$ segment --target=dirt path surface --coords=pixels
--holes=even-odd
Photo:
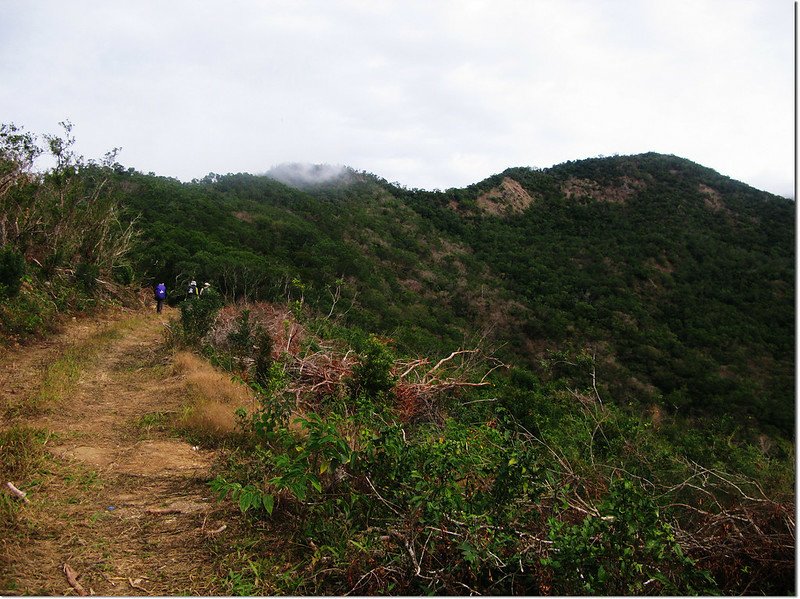
[[[187,386],[160,346],[169,312],[161,315],[119,309],[102,317],[73,321],[62,334],[38,345],[16,350],[0,358],[0,430],[31,426],[44,436],[45,464],[31,479],[13,482],[28,493],[30,502],[20,509],[10,533],[0,541],[0,594],[73,595],[80,592],[67,581],[65,563],[77,573],[77,581],[88,595],[219,595],[209,548],[225,536],[224,523],[207,485],[214,455],[175,437],[163,423],[170,414],[178,414],[187,404]]]

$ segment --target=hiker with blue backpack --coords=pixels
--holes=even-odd
[[[160,283],[156,286],[154,295],[157,305],[157,314],[162,312],[163,303],[166,298],[166,287],[164,283]]]

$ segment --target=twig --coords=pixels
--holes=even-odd
[[[476,595],[480,595],[480,593],[463,583],[458,581],[455,581],[455,585],[456,584],[463,587],[469,591],[470,592],[470,596]]]
[[[29,499],[26,497],[26,493],[20,490],[16,487],[10,482],[6,482],[6,486],[13,495],[25,503],[30,503]]]
[[[591,371],[592,385],[595,395],[599,403],[602,405],[603,403],[597,388],[596,381],[596,352],[593,352],[592,357],[592,367]]]
[[[347,596],[354,592],[360,585],[362,581],[370,575],[376,575],[376,579],[380,580],[376,573],[375,574],[376,570],[380,569],[380,567],[373,569],[362,575],[356,583],[348,592],[343,595]]]
[[[127,579],[131,587],[142,591],[148,594],[149,595],[152,593],[147,589],[138,584],[142,579],[138,578],[134,580],[130,578]]]
[[[459,537],[463,537],[464,535],[460,533],[454,532],[440,527],[436,527],[428,525],[426,528],[432,531],[436,531],[449,535]]]
[[[411,558],[416,570],[415,576],[420,576],[421,570],[421,565],[417,559],[416,554],[414,550],[413,545],[408,539],[395,532],[393,534],[402,540],[405,547]]]
[[[78,584],[77,578],[77,574],[73,568],[66,563],[63,565],[63,570],[68,582],[73,589],[81,596],[85,596],[88,594],[79,582]]]
[[[402,379],[404,378],[417,368],[422,365],[429,363],[428,359],[420,359],[411,363],[409,367],[407,364],[407,368],[402,374],[398,375],[398,379]]]
[[[427,374],[429,375],[435,371],[446,362],[458,355],[467,354],[474,354],[480,351],[479,349],[475,349],[471,350],[460,350],[454,351],[447,357],[440,360]]]
[[[226,530],[227,526],[226,524],[222,524],[220,527],[212,531],[207,531],[206,534],[211,535],[219,534],[225,530]]]
[[[378,492],[372,483],[369,477],[365,475],[365,478],[371,488],[378,498],[398,516],[402,517],[402,514],[385,499]]]
[[[464,406],[467,406],[474,403],[482,403],[488,401],[497,401],[497,397],[490,397],[486,399],[474,399],[471,401],[466,401],[460,405]]]

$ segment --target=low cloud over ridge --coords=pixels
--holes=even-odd
[[[299,163],[285,163],[273,167],[265,173],[266,176],[296,188],[303,188],[333,182],[337,180],[346,178],[351,172],[349,168],[339,165]]]

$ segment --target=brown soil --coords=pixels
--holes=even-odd
[[[534,202],[534,198],[526,192],[524,188],[516,181],[508,177],[504,177],[500,185],[485,193],[477,198],[476,203],[481,210],[489,214],[497,215],[520,214]]]
[[[629,198],[633,196],[645,187],[645,182],[630,177],[622,176],[616,185],[602,186],[594,180],[570,177],[562,184],[561,188],[566,198],[592,198],[597,201],[606,202],[614,204],[625,204]]]
[[[12,481],[29,494],[30,503],[20,507],[14,522],[0,528],[11,532],[0,540],[0,594],[39,595],[77,595],[66,579],[63,566],[70,565],[87,593],[101,595],[201,595],[224,594],[213,569],[213,548],[232,532],[223,528],[224,508],[213,501],[208,484],[214,454],[175,437],[171,427],[158,425],[171,415],[178,415],[191,400],[185,372],[170,366],[171,355],[160,347],[170,310],[161,315],[119,309],[100,318],[73,320],[63,333],[47,341],[8,353],[0,362],[0,430],[25,425],[46,431],[47,466],[36,473],[36,479]],[[67,396],[22,417],[7,408],[32,399],[47,367],[71,348],[94,347],[94,357],[81,366],[80,375]]]
[[[715,212],[729,212],[722,199],[721,195],[717,190],[702,183],[698,183],[698,189],[703,196],[706,207]]]

